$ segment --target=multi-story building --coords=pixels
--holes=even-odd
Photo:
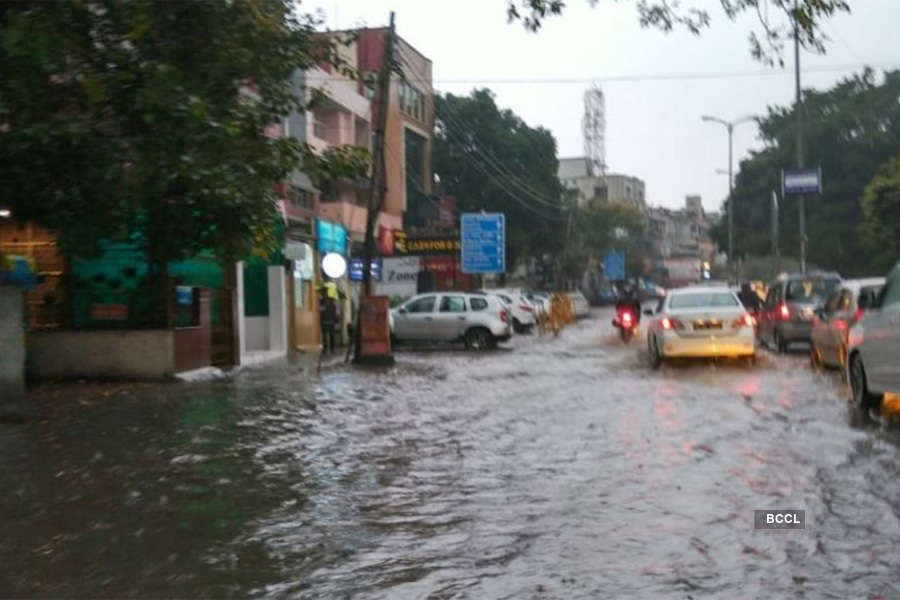
[[[642,211],[646,208],[645,182],[637,177],[621,174],[608,174],[601,176],[593,173],[590,167],[589,159],[581,157],[559,159],[558,177],[565,188],[574,191],[578,207],[586,206],[595,203],[602,203],[628,205]]]
[[[698,265],[704,262],[714,262],[716,247],[710,236],[710,229],[715,223],[715,219],[705,213],[702,206],[701,196],[691,195],[686,197],[684,208],[675,210],[661,207],[649,207],[646,212],[648,225],[647,234],[647,245],[653,257],[653,269],[655,278],[661,281],[674,279],[672,274],[666,272],[671,270],[671,266],[679,261],[689,260]]]
[[[432,198],[432,156],[434,116],[434,91],[432,83],[432,62],[401,37],[394,36],[394,59],[399,71],[392,71],[385,132],[387,188],[384,209],[390,216],[403,216],[406,228],[426,227],[430,221],[437,217],[438,208]],[[384,63],[386,45],[388,40],[388,28],[361,29],[357,33],[358,67],[373,82]],[[366,87],[363,92],[373,101],[372,120],[376,113],[377,90],[373,87]]]

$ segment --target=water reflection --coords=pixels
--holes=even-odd
[[[232,381],[188,386],[68,387],[65,397],[46,394],[37,421],[0,426],[0,501],[5,533],[0,539],[0,588],[9,596],[218,596],[447,598],[542,597],[845,597],[898,596],[894,546],[899,534],[900,481],[897,430],[883,424],[856,422],[832,379],[809,374],[802,357],[763,359],[761,369],[704,364],[650,372],[635,351],[585,326],[553,340],[519,339],[514,352],[477,355],[458,352],[403,353],[393,370],[359,372],[339,365],[313,380],[302,363],[242,373]],[[752,530],[752,510],[773,507],[807,509],[807,530],[786,535]]]

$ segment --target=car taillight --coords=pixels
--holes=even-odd
[[[788,305],[783,301],[779,306],[777,312],[777,316],[778,320],[783,321],[788,321],[790,318],[790,311]]]
[[[750,313],[746,313],[740,317],[733,322],[732,325],[733,328],[750,327],[755,327],[756,321],[754,317]]]
[[[681,330],[685,328],[682,322],[675,318],[664,316],[659,319],[660,327],[665,330]]]
[[[507,322],[507,312],[505,309],[501,309],[500,312],[499,316],[501,321],[505,323]]]

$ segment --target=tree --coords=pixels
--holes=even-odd
[[[435,98],[436,123],[434,156],[435,172],[439,178],[442,191],[456,198],[459,209],[465,211],[498,211],[506,214],[508,265],[514,265],[519,258],[560,252],[568,218],[562,200],[562,189],[557,176],[558,165],[555,140],[550,132],[542,127],[532,128],[510,110],[498,108],[490,90],[479,89],[466,96],[440,95]]]
[[[874,266],[877,272],[887,272],[900,258],[900,204],[900,157],[896,157],[883,165],[866,187],[862,200],[863,221],[860,230],[864,242],[874,256]]]
[[[170,2],[162,0],[83,0],[79,2],[5,3],[0,11],[0,176],[4,182],[0,203],[11,207],[17,218],[33,220],[56,231],[62,248],[70,255],[85,256],[95,250],[97,240],[123,238],[137,233],[152,264],[159,265],[211,250],[224,259],[246,256],[254,247],[271,248],[275,201],[275,184],[299,164],[302,147],[291,139],[272,139],[263,132],[299,104],[291,92],[291,72],[333,59],[331,45],[317,41],[309,19],[295,15],[290,0],[253,0]]]
[[[583,270],[590,259],[601,261],[607,250],[614,248],[625,251],[628,258],[638,258],[638,241],[645,228],[645,217],[640,211],[630,206],[617,204],[591,203],[579,210],[573,222],[572,230],[568,240],[568,250],[564,272],[569,277],[577,277]],[[628,271],[636,274],[636,269],[632,268]]]
[[[807,165],[821,165],[823,176],[823,195],[806,199],[806,207],[809,262],[841,271],[844,275],[863,275],[871,273],[873,254],[860,238],[858,230],[864,213],[860,200],[866,187],[880,165],[896,156],[900,141],[900,71],[885,72],[882,83],[877,83],[875,72],[868,70],[845,79],[828,91],[804,91],[804,108],[807,126],[806,133]],[[735,246],[737,254],[769,255],[771,246],[771,192],[781,188],[781,171],[795,165],[795,106],[787,107],[770,107],[767,116],[759,120],[760,134],[766,147],[741,162],[733,195],[735,214]],[[794,196],[780,200],[780,249],[786,256],[799,247],[798,206]],[[720,245],[727,241],[727,228],[719,227],[715,234]]]
[[[756,59],[768,64],[784,65],[783,52],[787,41],[793,39],[794,21],[798,25],[800,41],[807,50],[824,54],[824,43],[828,38],[822,30],[822,22],[836,13],[850,11],[848,0],[799,0],[795,9],[794,0],[772,0],[772,17],[767,3],[761,6],[761,0],[719,0],[722,11],[728,19],[733,20],[745,12],[756,12],[761,30],[750,32],[751,52]],[[682,27],[695,34],[699,34],[713,22],[710,13],[705,7],[692,6],[682,7],[679,2],[668,0],[639,0],[636,5],[641,26],[656,28],[668,33],[677,27]],[[564,0],[508,0],[507,14],[510,21],[521,20],[528,30],[537,31],[546,19],[562,13],[565,7]],[[596,5],[599,0],[588,0],[591,5]]]

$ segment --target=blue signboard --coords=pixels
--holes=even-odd
[[[464,273],[474,274],[505,273],[505,215],[501,213],[463,213],[460,218],[461,252],[461,268]]]
[[[352,281],[363,281],[363,258],[351,258],[349,266],[349,279]],[[381,281],[382,266],[382,262],[380,258],[370,260],[370,276],[373,281]]]
[[[822,185],[820,168],[809,168],[805,169],[783,170],[783,195],[788,196],[792,195],[815,194],[821,194]]]
[[[610,250],[605,254],[603,263],[605,276],[607,280],[624,280],[626,272],[625,267],[625,253],[614,250]]]
[[[345,256],[347,252],[347,229],[339,224],[317,218],[316,224],[317,246],[317,250],[322,253],[335,252]]]

